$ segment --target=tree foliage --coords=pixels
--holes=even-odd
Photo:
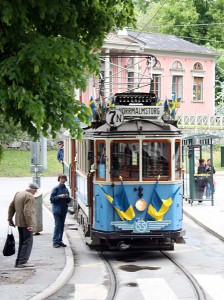
[[[4,122],[3,119],[0,119],[0,127],[1,137],[0,144],[7,144],[14,141],[21,141],[25,138],[27,138],[27,133],[23,131],[22,130],[20,124],[12,125],[12,120],[10,119],[9,118],[8,122]]]
[[[46,136],[50,133],[54,136],[61,127],[68,128],[73,136],[80,137],[81,131],[79,124],[74,118],[76,114],[81,122],[89,122],[89,110],[75,98],[74,89],[85,90],[88,77],[99,69],[99,58],[96,50],[101,48],[106,34],[116,27],[120,28],[134,23],[134,8],[132,0],[106,0],[102,1],[96,0],[91,1],[85,0],[74,1],[70,0],[59,1],[55,0],[48,1],[38,0],[17,0],[13,1],[2,0],[0,4],[0,117],[7,123],[10,117],[14,124],[21,123],[22,130],[26,131],[36,139],[41,131]]]
[[[223,31],[224,23],[224,0],[184,0],[180,1],[170,0],[152,0],[150,5],[148,5],[145,12],[143,11],[141,1],[139,0],[137,25],[138,29],[150,32],[154,32],[168,34],[173,34],[179,37],[194,43],[205,46],[214,50],[220,54],[217,58],[216,79],[220,82],[224,82],[224,55],[223,51],[224,45],[224,29]]]

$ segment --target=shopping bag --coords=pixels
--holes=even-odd
[[[12,227],[11,229],[11,233],[9,233],[9,229],[8,227],[8,232],[5,244],[3,250],[3,255],[6,256],[10,256],[15,254],[15,241],[12,231]]]

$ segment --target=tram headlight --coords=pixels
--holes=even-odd
[[[167,113],[164,113],[162,116],[162,120],[165,122],[170,121],[171,120],[171,116]]]
[[[138,199],[135,204],[136,209],[139,211],[144,211],[146,209],[147,205],[146,201],[143,199]]]

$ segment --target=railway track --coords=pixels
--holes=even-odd
[[[198,283],[197,281],[187,269],[174,259],[166,252],[165,251],[161,251],[162,254],[168,259],[176,265],[184,274],[190,282],[194,290],[196,295],[197,295],[197,300],[206,300],[207,298],[205,294],[203,289],[202,288]]]
[[[98,252],[100,257],[101,257],[106,265],[108,272],[109,276],[110,286],[108,294],[106,300],[110,300],[121,299],[119,296],[119,272],[118,270],[122,268],[114,263],[114,259],[110,259],[108,252]],[[193,291],[194,297],[188,299],[201,300],[207,300],[206,294],[203,289],[198,283],[192,274],[182,265],[171,256],[171,255],[164,251],[158,251],[164,257],[168,260],[178,268],[179,272],[181,272],[187,280]],[[141,267],[134,265],[126,265],[126,268],[122,269],[133,269],[131,272],[134,272],[134,269],[139,270],[141,270]],[[121,252],[123,253],[127,253],[126,262],[130,261],[131,262],[133,261],[132,254],[129,250],[128,252]],[[120,255],[116,251],[116,257],[119,261]],[[149,296],[147,299],[155,300],[155,298]],[[141,295],[139,295],[139,299],[146,299]],[[161,290],[163,289],[163,286],[160,286]],[[135,262],[137,263],[140,261],[136,260]],[[147,257],[148,253],[145,253]],[[128,258],[130,254],[130,259]],[[153,268],[151,266],[151,271]],[[172,297],[168,299],[173,299]],[[133,277],[131,280],[133,281]],[[179,299],[178,297],[175,299]]]

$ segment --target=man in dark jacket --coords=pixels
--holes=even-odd
[[[58,142],[59,148],[57,155],[57,160],[61,163],[63,164],[64,158],[64,142],[62,141],[60,141]]]
[[[28,262],[31,253],[33,242],[34,213],[35,207],[35,200],[34,195],[39,187],[36,183],[30,183],[28,188],[26,191],[22,191],[15,194],[14,198],[9,207],[8,212],[8,221],[10,226],[18,226],[19,238],[19,247],[15,267],[20,268],[28,267],[32,267],[35,265]],[[14,225],[13,218],[15,214],[15,223]]]
[[[197,199],[199,199],[198,204],[202,203],[203,196],[204,192],[207,182],[206,173],[205,164],[205,160],[203,159],[199,159],[199,164],[197,172],[196,183],[197,183],[196,186]]]
[[[66,216],[68,209],[68,203],[72,200],[69,196],[69,192],[66,186],[65,187],[65,183],[67,180],[67,176],[64,174],[62,174],[58,176],[59,185],[56,186],[52,191],[50,198],[50,200],[52,204],[52,211],[54,216],[55,224],[54,232],[53,237],[53,247],[56,248],[63,246],[61,247],[66,247],[66,246],[62,241],[63,234],[64,230],[64,225]]]

